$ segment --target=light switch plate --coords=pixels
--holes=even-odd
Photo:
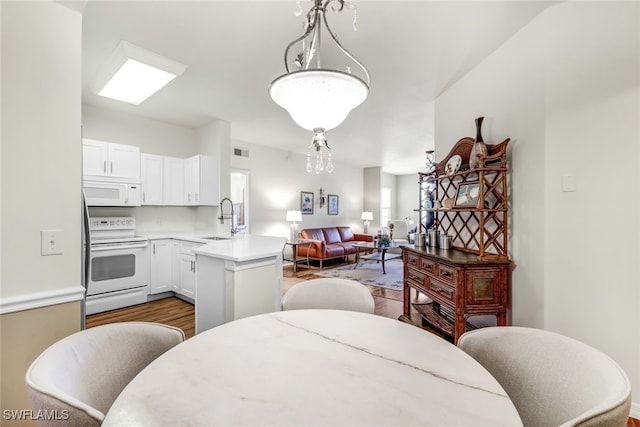
[[[59,229],[52,230],[41,230],[41,256],[63,254],[63,230]]]
[[[572,174],[564,174],[566,175],[562,175],[561,180],[562,184],[562,191],[565,192],[573,192],[577,191],[576,186],[576,176]]]

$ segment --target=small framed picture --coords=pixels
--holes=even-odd
[[[479,198],[479,182],[463,182],[458,185],[454,202],[453,206],[454,208],[465,207],[477,207]]]
[[[302,214],[313,214],[314,205],[313,200],[314,202],[314,193],[310,192],[301,191],[300,208]]]
[[[338,195],[334,195],[330,194],[328,196],[328,215],[338,215],[339,209],[339,200]]]

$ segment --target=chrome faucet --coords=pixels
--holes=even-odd
[[[224,224],[224,218],[231,218],[232,223],[231,224],[230,232],[233,237],[238,231],[234,210],[234,204],[230,198],[225,197],[221,200],[220,205],[220,215],[218,218],[221,224]],[[230,214],[224,215],[223,203],[224,201],[228,201],[231,207],[231,211]]]

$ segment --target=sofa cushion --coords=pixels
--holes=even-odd
[[[355,254],[356,253],[356,249],[353,245],[353,243],[357,243],[354,241],[350,241],[352,242],[347,242],[339,244],[344,248],[344,254],[347,255]]]
[[[311,229],[305,229],[300,232],[302,239],[319,240],[325,241],[323,230],[322,228],[315,228]]]
[[[340,226],[342,227],[337,227],[341,237],[341,242],[346,242],[354,240],[354,234],[350,227],[346,226]]]
[[[345,254],[345,250],[341,245],[337,244],[332,244],[334,245],[327,245],[325,249],[326,254],[326,258],[330,258],[344,256]]]
[[[329,244],[341,243],[342,242],[340,234],[337,228],[335,227],[328,227],[322,229],[324,233],[325,239],[328,245]]]

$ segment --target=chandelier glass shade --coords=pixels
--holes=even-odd
[[[311,0],[313,5],[306,15],[303,34],[287,45],[284,54],[284,60],[286,73],[276,78],[269,87],[270,96],[276,104],[287,110],[293,120],[301,127],[315,133],[310,147],[316,150],[316,174],[324,170],[330,173],[333,169],[330,150],[328,152],[328,163],[324,165],[322,152],[323,148],[329,150],[324,133],[340,125],[346,118],[350,111],[364,102],[369,94],[370,77],[367,69],[348,51],[341,44],[327,22],[327,12],[341,12],[346,8],[355,10],[355,6],[343,0]],[[324,68],[321,59],[322,48],[321,44],[323,28],[345,59],[344,67],[340,69]],[[314,169],[311,163],[311,156],[310,151],[307,157],[307,173]],[[352,68],[359,70],[359,75],[352,73]],[[354,12],[353,28],[356,29],[356,21]]]
[[[363,80],[355,76],[340,71],[320,69],[296,71],[282,75],[272,82],[270,89],[270,94],[275,103],[288,111],[291,117],[299,126],[310,131],[317,129],[330,130],[341,124],[352,109],[360,105],[368,96],[368,86]]]

